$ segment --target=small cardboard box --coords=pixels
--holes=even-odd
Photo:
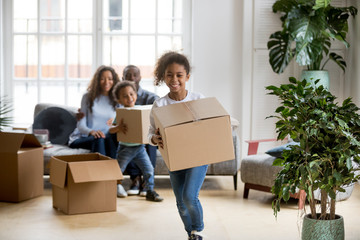
[[[43,150],[42,146],[33,134],[9,132],[0,132],[0,201],[18,202],[36,197],[42,195],[44,186],[43,177],[44,168],[43,165]]]
[[[126,134],[119,132],[117,134],[117,140],[122,142],[148,144],[148,134],[150,123],[150,112],[153,105],[137,105],[130,108],[118,108],[116,111],[116,120],[117,122],[123,119],[124,124],[127,124],[128,130]]]
[[[153,109],[154,117],[156,128],[159,128],[164,144],[164,148],[159,148],[165,162],[170,171],[174,171],[224,161],[234,159],[234,150],[231,126],[230,116],[217,100],[216,98],[205,98],[197,100],[169,105]]]
[[[101,212],[112,211],[116,211],[117,191],[117,181],[123,178],[120,168],[117,161],[106,156],[96,153],[91,153],[87,154],[71,155],[57,156],[53,156],[50,161],[50,181],[52,185],[53,207],[67,214],[75,214]]]

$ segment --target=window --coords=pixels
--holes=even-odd
[[[190,42],[190,13],[189,0],[43,0],[14,0],[2,2],[5,9],[13,9],[12,13],[6,18],[11,19],[11,34],[4,31],[4,36],[10,36],[7,41],[12,44],[12,51],[4,52],[4,59],[11,59],[9,69],[4,68],[4,72],[7,78],[5,85],[12,89],[6,93],[11,96],[14,102],[14,120],[18,123],[31,123],[33,119],[33,110],[36,103],[43,102],[79,107],[82,96],[85,92],[90,79],[98,66],[103,64],[113,66],[121,78],[123,68],[129,64],[137,65],[141,69],[142,79],[141,84],[143,88],[157,93],[161,97],[167,92],[166,87],[157,87],[153,86],[152,74],[155,61],[164,51],[173,50],[182,50],[189,56],[190,50],[184,43]]]

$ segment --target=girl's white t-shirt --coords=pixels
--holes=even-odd
[[[155,124],[153,114],[153,109],[155,108],[164,106],[176,103],[186,102],[188,101],[197,100],[205,97],[203,94],[195,92],[191,92],[189,91],[188,90],[187,95],[183,100],[179,101],[174,100],[169,97],[168,94],[163,97],[156,100],[155,101],[153,104],[153,106],[150,113],[150,125],[148,137],[150,145],[154,145],[151,140],[153,135],[155,134],[155,129],[156,131]]]

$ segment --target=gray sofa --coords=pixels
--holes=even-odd
[[[53,146],[50,148],[44,149],[44,174],[49,175],[48,161],[49,163],[51,156],[64,155],[70,155],[88,153],[90,150],[82,149],[73,149],[68,147],[67,144],[68,138],[70,134],[76,127],[76,120],[75,116],[77,112],[77,108],[59,105],[43,103],[40,103],[35,106],[34,113],[34,117],[33,130],[38,129],[48,129],[49,133],[49,139]],[[234,187],[235,191],[237,188],[237,177],[240,166],[240,148],[239,139],[235,131],[233,131],[233,138],[235,153],[235,159],[219,163],[210,164],[206,175],[229,175],[233,177]],[[168,175],[168,170],[159,151],[157,151],[157,158],[155,170],[155,175]],[[233,126],[234,129],[237,126]]]

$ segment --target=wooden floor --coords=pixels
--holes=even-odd
[[[45,178],[45,191],[43,196],[20,203],[10,203],[0,202],[0,240],[110,240],[120,240],[124,239],[135,240],[139,239],[168,240],[187,239],[184,229],[176,208],[174,196],[171,189],[168,177],[156,177],[156,190],[166,199],[160,203],[147,202],[144,198],[135,196],[117,200],[117,212],[75,215],[65,215],[53,209],[52,205],[51,186]],[[262,239],[274,239],[279,240],[300,239],[301,219],[302,213],[297,210],[297,203],[294,199],[287,204],[283,204],[277,220],[273,215],[271,204],[273,198],[271,194],[250,190],[249,198],[245,201],[242,197],[243,189],[241,182],[237,191],[233,191],[232,177],[224,176],[207,177],[200,193],[200,197],[204,210],[205,229],[203,233],[210,239],[220,240],[235,239],[255,240]],[[345,240],[360,240],[360,185],[357,183],[350,200],[337,203],[337,213],[343,216],[345,220]],[[125,186],[129,184],[129,179],[125,179]]]

